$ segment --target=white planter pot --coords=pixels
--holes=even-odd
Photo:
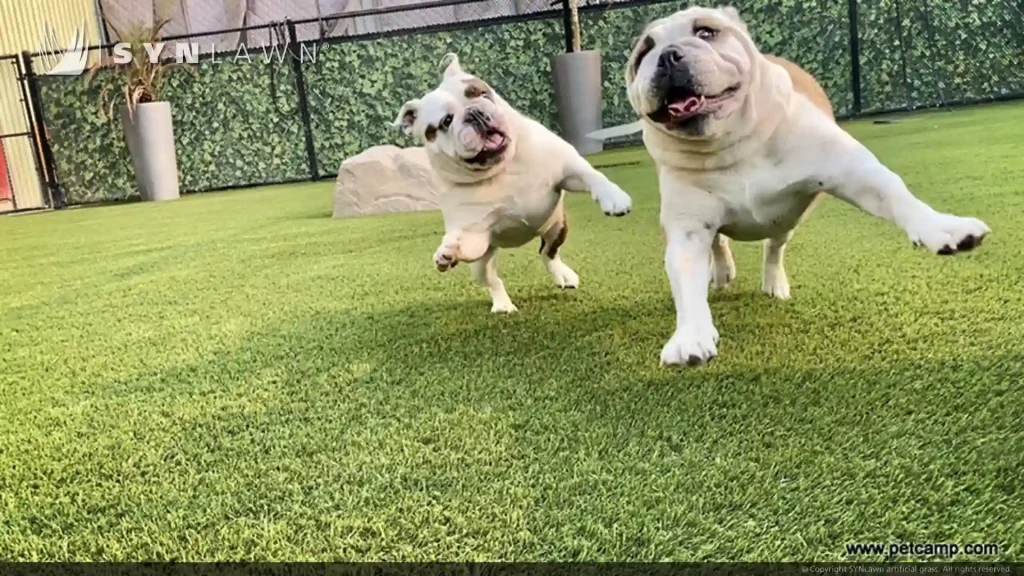
[[[137,183],[144,201],[163,201],[177,199],[180,195],[172,117],[170,103],[166,102],[141,103],[135,107],[133,122],[125,105],[121,107],[120,114],[134,168]]]
[[[587,138],[587,134],[602,128],[602,88],[601,55],[599,51],[585,51],[559,54],[551,57],[551,63],[557,107],[563,138],[571,144],[582,154],[589,154],[603,150],[603,141]]]

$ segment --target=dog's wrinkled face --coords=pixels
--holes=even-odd
[[[515,135],[506,118],[507,105],[485,82],[463,71],[455,55],[448,55],[449,64],[445,70],[443,80],[439,86],[419,99],[411,100],[403,105],[394,123],[408,135],[412,135],[437,160],[442,158],[444,172],[467,172],[474,174],[491,173],[513,154]]]
[[[630,101],[636,112],[661,130],[680,138],[712,138],[727,128],[721,125],[741,107],[749,91],[757,52],[738,13],[732,8],[717,9],[693,7],[654,22],[640,36],[627,64],[626,75]]]

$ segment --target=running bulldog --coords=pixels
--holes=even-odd
[[[763,291],[774,298],[789,299],[791,289],[782,263],[786,243],[821,193],[832,195],[902,228],[913,243],[943,256],[976,248],[990,231],[981,220],[940,213],[913,195],[899,176],[884,166],[871,152],[836,124],[828,97],[812,76],[791,62],[759,53],[736,9],[692,7],[651,23],[637,41],[625,68],[630,103],[640,118],[645,146],[657,164],[661,202],[661,223],[667,239],[665,262],[676,309],[676,331],[660,353],[665,365],[701,365],[716,356],[719,337],[707,300],[709,285],[724,287],[736,274],[727,238],[743,241],[764,241]]]
[[[535,121],[517,112],[487,83],[463,70],[456,55],[449,53],[441,84],[434,90],[402,105],[394,124],[424,146],[436,177],[441,185],[441,206],[446,232],[433,257],[438,270],[444,272],[465,261],[479,283],[489,289],[494,313],[511,313],[517,311],[496,271],[496,250],[519,247],[539,237],[541,259],[558,287],[577,288],[580,279],[575,272],[560,259],[559,250],[565,241],[568,231],[562,191],[588,192],[607,215],[622,216],[631,211],[631,197],[594,168],[571,145]]]

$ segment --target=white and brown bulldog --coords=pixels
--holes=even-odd
[[[581,157],[572,146],[535,121],[517,112],[484,81],[464,71],[455,55],[449,53],[441,84],[423,97],[404,103],[394,124],[423,144],[441,189],[441,206],[446,232],[433,258],[437,269],[444,272],[462,262],[468,262],[475,278],[490,291],[493,312],[517,312],[496,271],[496,249],[518,247],[540,237],[542,260],[559,288],[577,288],[579,276],[559,258],[559,249],[565,241],[568,229],[563,204],[563,191],[589,191],[606,215],[622,216],[631,210],[631,198]]]
[[[724,286],[734,278],[735,269],[727,238],[743,241],[764,240],[763,291],[776,298],[788,299],[791,291],[783,265],[783,251],[795,228],[822,191],[900,226],[914,243],[940,255],[975,249],[990,231],[982,221],[938,212],[909,192],[900,177],[884,166],[872,153],[836,124],[827,95],[810,75],[792,63],[759,53],[736,9],[692,7],[651,23],[640,37],[627,63],[626,77],[630,102],[641,119],[644,144],[657,165],[661,198],[661,222],[667,237],[665,264],[676,308],[676,331],[660,353],[663,365],[700,365],[716,356],[719,337],[708,303],[708,285]]]

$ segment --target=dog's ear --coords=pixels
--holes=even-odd
[[[740,15],[738,10],[734,7],[732,5],[721,8],[722,14],[731,22],[746,32],[747,29],[746,24]]]
[[[462,68],[457,54],[453,53],[448,53],[442,58],[441,65],[445,67],[444,74],[445,78],[462,75],[464,72]]]
[[[632,84],[635,78],[640,65],[643,59],[655,46],[655,42],[649,33],[649,28],[646,29],[634,40],[633,47],[627,61],[625,68],[626,79],[628,84]]]
[[[392,125],[401,129],[404,134],[411,135],[414,124],[417,118],[420,102],[417,98],[404,103]]]

